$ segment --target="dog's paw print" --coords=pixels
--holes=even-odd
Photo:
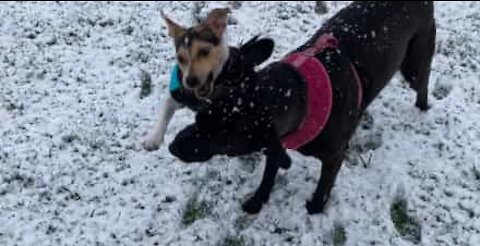
[[[238,157],[239,162],[242,164],[242,169],[248,171],[246,172],[252,173],[255,171],[256,167],[260,165],[263,159],[262,160],[263,157],[261,153],[254,153],[252,154]]]
[[[274,188],[275,190],[280,189],[281,189],[285,188],[288,184],[289,182],[287,174],[287,171],[285,170],[280,169],[276,178],[276,180]]]
[[[355,141],[352,141],[350,149],[359,153],[365,153],[371,150],[375,150],[382,146],[383,142],[383,131],[384,130],[380,129],[379,130],[367,132],[364,134],[360,136],[360,135],[356,137]]]
[[[369,130],[373,128],[374,124],[374,120],[372,115],[371,115],[367,110],[363,115],[360,122],[360,128],[364,130]]]
[[[255,221],[257,219],[253,217],[245,214],[240,214],[238,218],[236,220],[235,219],[234,226],[237,231],[241,231],[247,229],[245,228],[249,228]]]
[[[434,86],[432,93],[433,97],[438,100],[441,100],[445,98],[449,95],[453,88],[451,84],[444,83],[440,82],[437,82]]]

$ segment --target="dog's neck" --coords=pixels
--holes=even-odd
[[[249,67],[248,64],[244,64],[244,59],[239,49],[234,47],[228,47],[229,51],[228,53],[229,55],[223,66],[221,71],[217,77],[215,81],[215,87],[214,91],[210,97],[210,99],[213,99],[221,97],[225,94],[225,91],[231,89],[235,89],[246,77],[251,76],[254,72],[253,67]]]

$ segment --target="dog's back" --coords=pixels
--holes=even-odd
[[[416,49],[420,56],[429,56],[421,54],[428,51],[432,48],[426,48],[427,51],[421,51],[422,47],[418,43],[415,47],[411,47],[417,37],[422,36],[434,36],[435,24],[433,16],[433,2],[429,1],[416,2],[412,1],[385,2],[368,1],[353,3],[338,13],[331,19],[325,23],[321,29],[304,45],[297,50],[304,50],[313,44],[321,34],[334,33],[340,44],[340,50],[352,60],[363,80],[365,89],[364,99],[367,106],[378,93],[401,67],[406,59],[416,59],[407,55],[409,49]],[[430,42],[422,46],[431,46]],[[427,37],[420,37],[427,40]]]

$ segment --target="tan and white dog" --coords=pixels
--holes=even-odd
[[[273,40],[254,37],[239,47],[228,46],[225,34],[228,15],[231,9],[225,8],[219,8],[211,11],[203,22],[188,28],[183,27],[161,13],[168,27],[168,34],[174,41],[178,71],[174,70],[174,74],[178,80],[178,86],[174,87],[170,86],[169,91],[161,106],[159,117],[153,128],[146,136],[141,139],[141,144],[145,149],[150,151],[158,149],[163,142],[168,125],[175,111],[181,107],[186,106],[194,111],[198,111],[214,94],[219,95],[226,86],[219,86],[230,84],[240,80],[245,73],[268,59],[273,51]],[[261,49],[265,52],[258,53],[257,49]]]
[[[175,111],[183,106],[188,106],[193,109],[200,105],[202,100],[206,98],[213,92],[215,79],[219,76],[229,56],[229,49],[224,35],[227,24],[227,17],[230,12],[229,8],[213,9],[208,15],[205,21],[189,28],[184,27],[176,23],[168,17],[162,12],[162,16],[166,23],[168,30],[168,34],[174,41],[177,62],[181,78],[181,85],[178,91],[170,91],[163,100],[158,119],[153,128],[146,136],[141,139],[141,143],[144,148],[149,151],[158,149],[163,142],[165,133],[169,123]]]

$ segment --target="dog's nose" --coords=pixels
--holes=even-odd
[[[169,150],[171,154],[177,157],[179,157],[180,153],[179,154],[179,149],[177,144],[172,143],[172,144],[169,145]]]
[[[193,88],[199,85],[199,80],[195,77],[187,77],[185,83],[186,81],[186,85],[191,88]]]

